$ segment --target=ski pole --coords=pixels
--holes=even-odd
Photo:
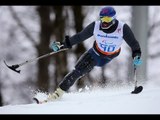
[[[137,84],[136,71],[136,65],[134,65],[134,79],[135,83],[134,90],[130,93],[134,94],[137,94],[141,92],[143,89],[143,87],[142,86],[138,86],[137,88]]]
[[[47,57],[59,52],[67,50],[69,48],[64,48],[66,49],[62,49],[58,51],[54,52],[54,51],[41,56],[39,56],[39,57],[28,60],[25,61],[19,64],[17,64],[10,66],[4,61],[5,65],[12,70],[18,73],[20,73],[20,70],[16,70],[18,67],[19,69],[19,67],[32,62],[35,61],[39,60],[43,58]]]

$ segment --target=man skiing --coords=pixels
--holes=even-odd
[[[73,37],[66,36],[64,41],[62,43],[60,42],[53,42],[51,46],[52,50],[54,51],[58,51],[61,49],[67,48],[71,49],[73,45],[75,45],[82,42],[87,39],[93,36],[95,40],[92,48],[91,48],[82,55],[77,62],[74,69],[63,78],[55,92],[51,94],[49,94],[47,100],[39,102],[41,103],[49,101],[53,101],[59,98],[61,98],[64,93],[74,84],[76,80],[80,79],[83,76],[87,74],[96,66],[102,67],[103,66],[110,62],[111,60],[119,55],[121,50],[121,45],[123,41],[124,40],[130,47],[132,51],[133,64],[135,65],[139,65],[142,63],[141,56],[141,50],[140,46],[138,42],[135,38],[133,33],[129,26],[125,23],[116,19],[116,12],[114,8],[112,7],[107,7],[109,6],[102,8],[99,14],[99,20],[91,23],[85,28],[80,32],[72,36]]]

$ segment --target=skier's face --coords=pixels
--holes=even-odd
[[[100,17],[101,23],[101,27],[102,29],[106,29],[110,28],[113,24],[113,22],[114,18],[112,17],[104,16],[106,17]]]

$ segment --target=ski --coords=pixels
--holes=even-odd
[[[132,94],[136,94],[140,93],[143,89],[143,87],[141,86],[137,86],[139,87],[135,87],[135,89],[131,92]]]
[[[37,93],[36,93],[32,99],[33,99],[34,103],[36,102],[37,104],[41,104],[46,102],[48,101],[46,101],[48,97],[47,93],[39,92]]]
[[[34,99],[32,100],[38,104],[40,104],[39,100],[36,98],[32,98]]]

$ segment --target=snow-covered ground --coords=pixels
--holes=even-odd
[[[142,92],[138,94],[131,94],[131,90],[132,92],[134,87],[131,86],[127,87],[126,86],[117,88],[95,89],[91,91],[70,93],[65,93],[61,100],[53,102],[41,104],[31,103],[33,104],[15,105],[9,105],[1,107],[0,108],[0,114],[160,114],[160,97],[159,90],[160,92],[160,87],[157,86],[152,84],[148,84],[150,85],[143,85],[144,88]]]

